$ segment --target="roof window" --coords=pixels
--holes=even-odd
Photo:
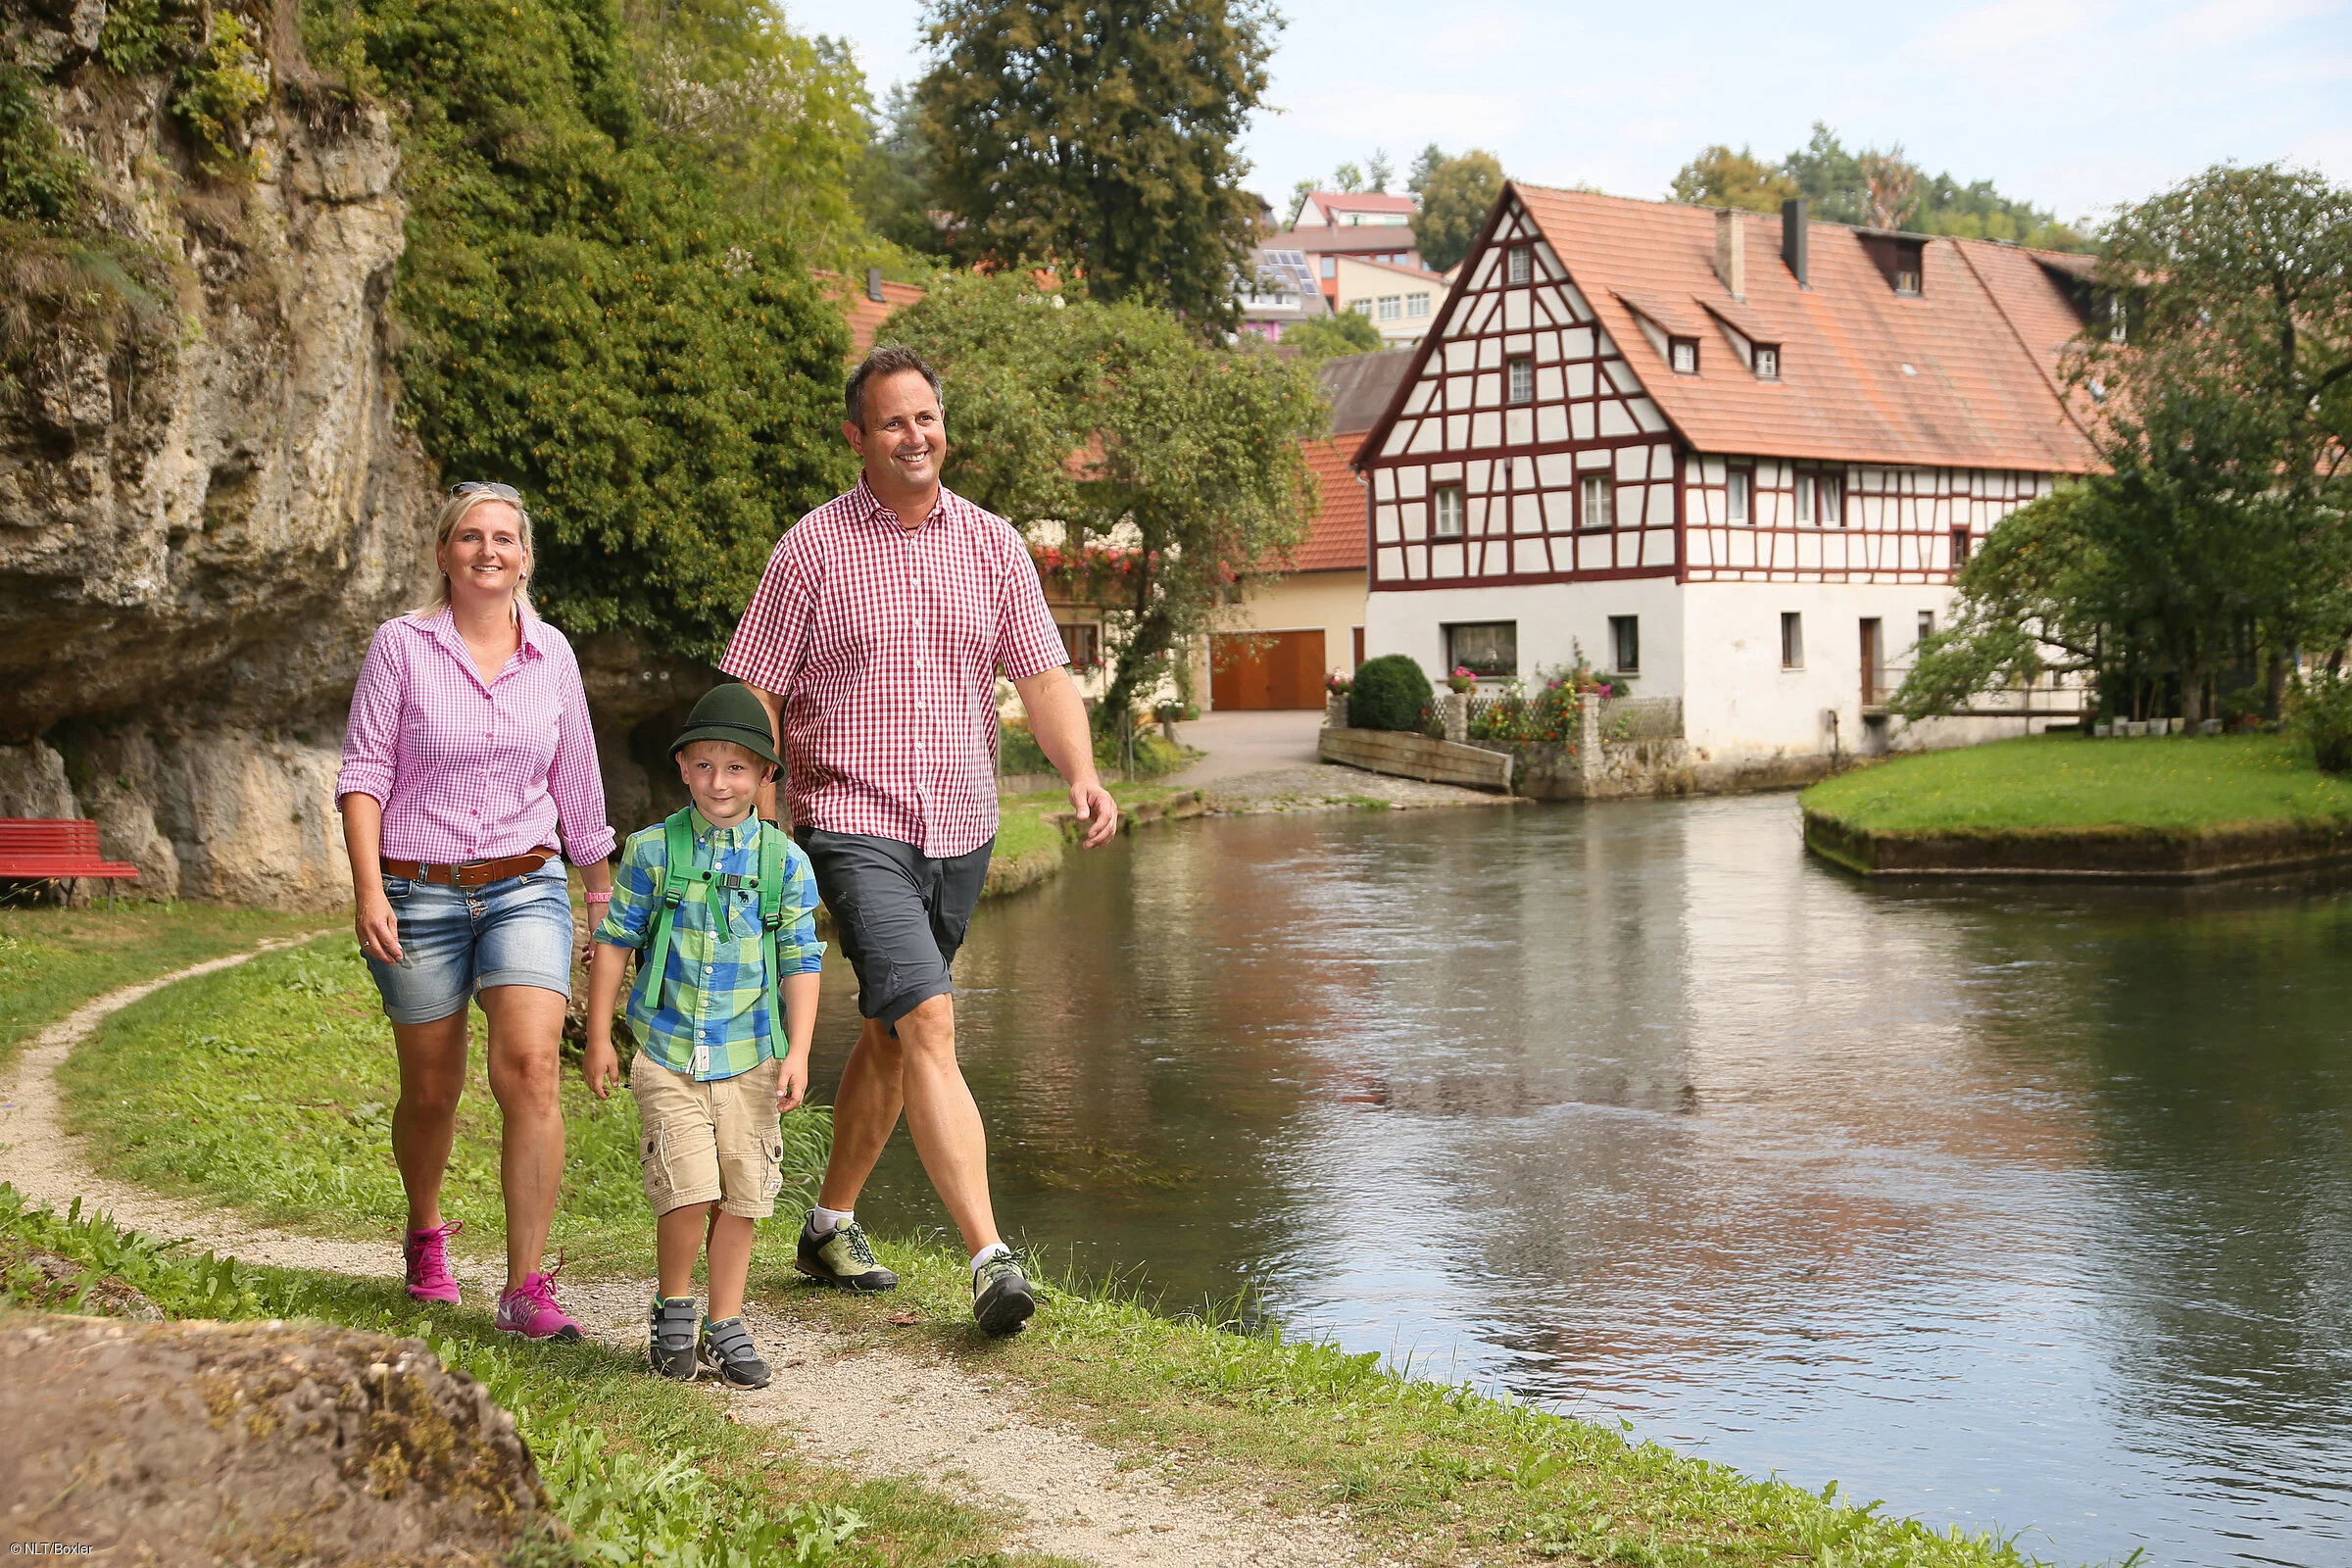
[[[1669,360],[1671,368],[1677,374],[1696,374],[1698,370],[1698,344],[1696,338],[1685,337],[1674,337],[1669,339]]]
[[[1780,345],[1760,343],[1752,344],[1751,355],[1751,366],[1754,373],[1759,379],[1776,380],[1780,378],[1781,370]]]
[[[1925,237],[1892,233],[1864,231],[1857,236],[1895,294],[1904,297],[1918,297],[1923,293]]]

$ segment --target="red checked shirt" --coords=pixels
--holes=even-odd
[[[446,607],[433,614],[401,616],[378,627],[362,667],[350,712],[336,793],[370,795],[382,805],[381,852],[386,858],[443,863],[512,857],[554,845],[560,824],[564,855],[576,864],[606,859],[613,847],[581,680],[572,650],[561,632],[523,610],[520,645],[492,682],[484,683]]]
[[[977,850],[997,831],[995,678],[1025,679],[1065,663],[1064,650],[1025,545],[1009,523],[945,489],[919,528],[906,529],[860,479],[857,488],[808,514],[780,540],[719,667],[731,676],[782,697],[790,808],[794,824],[895,839],[935,859]]]

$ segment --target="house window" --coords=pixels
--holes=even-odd
[[[1513,246],[1506,253],[1506,282],[1513,284],[1524,284],[1532,279],[1532,259],[1530,250],[1524,246]]]
[[[1449,624],[1445,627],[1447,669],[1466,667],[1481,677],[1509,677],[1517,675],[1516,621]]]
[[[1744,468],[1732,468],[1727,471],[1727,518],[1732,524],[1748,524],[1751,520],[1752,471]]]
[[[1614,667],[1619,672],[1631,674],[1640,670],[1639,617],[1631,615],[1609,616],[1609,627]]]
[[[1072,667],[1082,670],[1094,668],[1100,664],[1100,627],[1095,624],[1065,624],[1057,625],[1067,662]]]
[[[1348,308],[1354,313],[1368,317],[1372,315],[1374,301],[1369,298],[1363,298],[1350,301]]]
[[[1759,343],[1752,346],[1752,365],[1755,375],[1761,379],[1778,379],[1780,375],[1780,346]]]
[[[1894,286],[1896,294],[1917,297],[1921,292],[1921,284],[1920,273],[1916,269],[1902,268],[1897,270],[1894,275]]]
[[[1802,622],[1801,614],[1796,612],[1783,612],[1780,617],[1781,625],[1781,664],[1784,669],[1802,669],[1804,661]]]
[[[1597,473],[1585,476],[1581,484],[1579,527],[1586,529],[1606,529],[1614,526],[1614,480],[1610,475]]]
[[[1441,485],[1435,488],[1433,499],[1433,535],[1438,538],[1460,538],[1463,533],[1464,509],[1462,488],[1458,485]]]
[[[1326,255],[1320,259],[1320,276],[1325,279],[1336,279],[1336,256]]]
[[[1534,370],[1532,357],[1521,356],[1510,359],[1507,366],[1508,385],[1507,401],[1512,404],[1525,404],[1534,402]]]
[[[1934,635],[1936,628],[1936,616],[1934,611],[1920,611],[1917,617],[1917,643],[1924,643]]]
[[[1973,540],[1970,528],[1964,524],[1950,529],[1952,570],[1957,570],[1967,563],[1972,556]]]
[[[2119,292],[2110,295],[2107,302],[2108,339],[2112,344],[2123,345],[2128,341],[2128,316],[2125,296]]]
[[[1429,294],[1424,291],[1406,296],[1406,315],[1410,318],[1419,318],[1429,317],[1431,308]]]
[[[1819,476],[1815,489],[1819,511],[1815,520],[1822,526],[1844,526],[1842,476],[1824,472]]]
[[[1696,339],[1678,337],[1670,339],[1670,365],[1675,373],[1695,374],[1698,369],[1698,347]]]
[[[1800,525],[1816,522],[1815,510],[1817,505],[1815,476],[1808,472],[1800,472],[1794,478],[1795,519]]]
[[[1383,296],[1377,300],[1377,319],[1384,321],[1392,321],[1401,318],[1401,301],[1399,296]]]

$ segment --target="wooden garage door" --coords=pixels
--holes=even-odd
[[[1211,634],[1211,702],[1216,710],[1271,710],[1321,709],[1325,700],[1324,633],[1319,630],[1256,633]]]

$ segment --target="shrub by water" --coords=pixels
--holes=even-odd
[[[1433,690],[1429,679],[1415,661],[1404,655],[1388,655],[1368,661],[1357,669],[1349,696],[1349,722],[1353,727],[1396,731],[1416,731],[1422,727],[1422,716],[1432,704]]]

